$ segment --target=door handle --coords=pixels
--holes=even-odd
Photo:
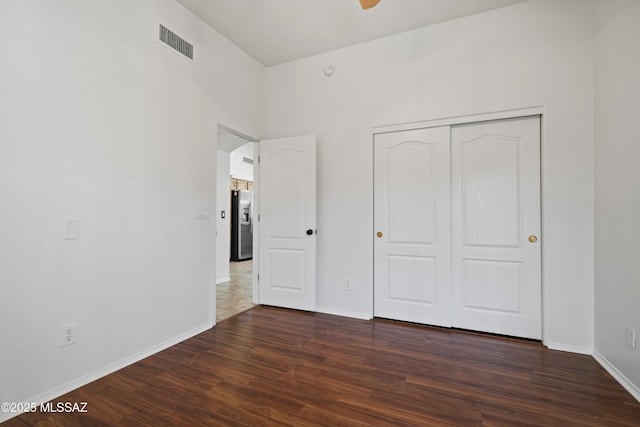
[[[378,238],[382,238],[383,237],[383,233],[379,231],[379,232],[376,233],[376,234]]]
[[[532,243],[536,243],[538,239],[537,236],[533,235],[530,235],[528,239],[529,242]]]
[[[313,235],[313,231],[312,229],[308,229],[307,231],[306,229],[306,234],[310,236]]]

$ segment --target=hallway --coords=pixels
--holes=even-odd
[[[230,262],[230,276],[231,280],[217,285],[216,290],[216,323],[249,309],[255,306],[252,301],[253,285],[252,275],[253,271],[253,260],[248,260],[240,262]]]

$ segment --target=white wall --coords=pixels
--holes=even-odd
[[[216,283],[222,283],[230,280],[230,217],[231,210],[230,201],[230,153],[225,151],[217,150],[217,206],[216,215],[217,219],[216,252]],[[225,218],[221,218],[221,211],[225,211]]]
[[[588,353],[593,350],[593,202],[593,46],[591,5],[580,0],[534,0],[527,2],[343,49],[267,69],[266,138],[315,133],[318,137],[318,305],[320,311],[366,316],[373,312],[373,225],[372,210],[373,165],[372,127],[377,126],[537,106],[544,106],[542,167],[543,181],[543,334],[545,343],[553,347]],[[322,69],[331,64],[336,68],[333,77],[325,77]],[[346,277],[352,278],[352,292],[345,292],[343,284]]]
[[[245,157],[253,160],[254,155],[253,152],[253,143],[248,143],[238,148],[230,153],[230,175],[236,178],[249,181],[253,181],[253,164],[243,162],[243,159]]]
[[[0,8],[0,228],[0,401],[16,402],[46,400],[212,325],[215,241],[216,130],[219,122],[249,134],[261,134],[263,119],[264,68],[172,0],[55,0],[2,0]],[[195,45],[195,65],[156,42],[160,22]],[[77,344],[60,348],[61,323],[77,322]],[[64,218],[80,219],[80,240],[62,240],[62,226]],[[212,220],[196,220],[197,207],[210,208]],[[0,414],[0,422],[12,414]]]
[[[596,298],[595,333],[596,357],[603,358],[606,366],[612,367],[629,382],[627,386],[640,400],[640,345],[634,350],[626,345],[626,327],[633,327],[640,335],[640,252],[637,247],[640,237],[640,2],[633,0],[609,0],[595,2],[594,24],[595,32],[595,212],[595,294]]]

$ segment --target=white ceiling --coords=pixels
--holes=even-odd
[[[421,27],[458,18],[520,2],[525,0],[381,0],[376,7],[365,11],[361,9],[358,0],[176,0],[205,21],[265,66],[271,66]]]

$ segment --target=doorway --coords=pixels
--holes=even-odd
[[[216,270],[216,322],[219,322],[254,306],[253,285],[253,260],[251,247],[242,246],[241,256],[239,256],[239,242],[251,241],[251,234],[253,230],[253,219],[251,202],[253,191],[253,146],[254,140],[219,124],[218,128],[217,177],[217,224],[216,245],[217,249]],[[241,216],[237,211],[239,204],[233,204],[234,195],[237,200],[240,192],[244,196]],[[240,221],[233,221],[233,214],[239,217]],[[241,228],[242,236],[237,235]]]

